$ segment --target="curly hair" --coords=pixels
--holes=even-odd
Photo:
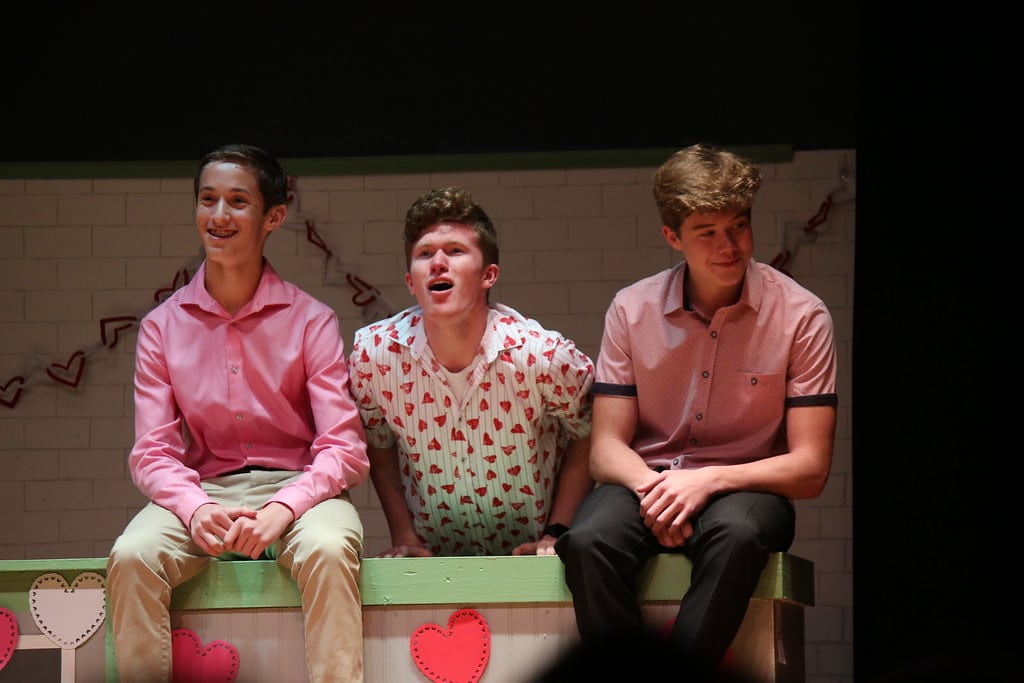
[[[663,224],[676,232],[691,213],[716,213],[728,210],[741,210],[749,209],[762,181],[760,171],[749,161],[730,152],[721,151],[710,145],[702,143],[679,150],[655,171],[653,193]]]
[[[449,222],[469,225],[474,228],[483,256],[484,265],[498,264],[499,256],[496,228],[482,207],[473,201],[472,195],[461,187],[449,186],[434,189],[420,196],[407,211],[403,236],[408,266],[411,262],[412,248],[425,230],[438,223]]]

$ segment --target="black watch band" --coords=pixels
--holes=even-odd
[[[559,538],[570,529],[568,526],[556,523],[554,524],[550,524],[545,527],[542,533],[542,537],[549,535],[555,538]]]

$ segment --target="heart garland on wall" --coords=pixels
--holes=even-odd
[[[75,389],[81,383],[89,357],[96,353],[113,349],[121,339],[121,333],[137,326],[148,310],[164,301],[175,291],[189,282],[203,260],[202,253],[176,272],[169,286],[161,287],[153,292],[153,305],[134,314],[107,317],[100,320],[100,342],[89,347],[75,350],[65,359],[50,362],[33,358],[22,371],[5,380],[0,380],[0,404],[13,410],[23,395],[24,390],[42,382],[51,381]],[[363,320],[369,322],[391,316],[394,311],[386,304],[379,290],[356,275],[353,267],[338,260],[316,229],[314,220],[299,213],[296,217],[290,216],[284,227],[305,232],[307,240],[324,253],[324,269],[323,284],[349,286],[355,290],[351,300],[360,309]],[[289,176],[288,203],[296,202],[297,179]]]
[[[455,611],[448,620],[447,627],[443,629],[437,624],[423,624],[415,630],[410,639],[410,650],[418,670],[433,683],[478,683],[489,661],[490,649],[490,628],[484,617],[477,610],[466,608]]]

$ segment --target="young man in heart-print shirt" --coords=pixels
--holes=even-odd
[[[420,196],[407,211],[404,233],[408,270],[405,283],[419,303],[385,320],[358,329],[349,356],[352,390],[367,434],[370,475],[388,521],[392,545],[380,557],[448,555],[554,555],[554,543],[571,522],[577,504],[593,487],[587,460],[590,428],[589,392],[594,370],[593,362],[568,339],[507,306],[489,302],[489,293],[499,276],[497,231],[483,208],[462,188],[445,186]]]

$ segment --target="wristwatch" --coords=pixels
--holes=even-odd
[[[555,538],[558,538],[568,531],[569,527],[565,525],[557,523],[550,524],[545,527],[542,533],[542,537],[549,535]]]

